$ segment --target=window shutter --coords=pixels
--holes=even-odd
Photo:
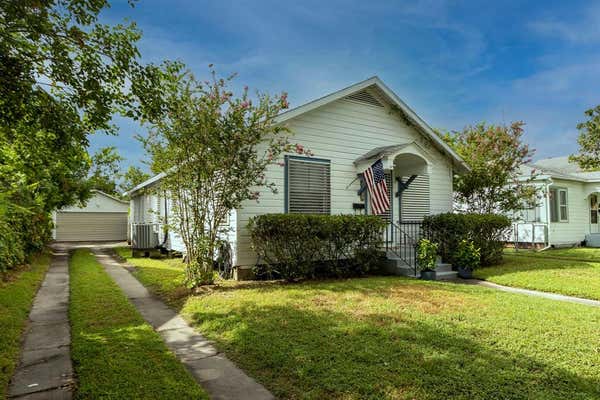
[[[430,200],[429,179],[429,175],[419,175],[411,182],[407,189],[403,191],[401,199],[401,216],[403,221],[420,221],[426,216],[430,214]],[[401,180],[406,181],[411,177],[405,175]]]
[[[329,162],[294,159],[290,158],[288,161],[288,213],[317,214],[330,214],[331,210],[330,166]]]

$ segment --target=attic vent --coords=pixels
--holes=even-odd
[[[383,107],[383,104],[372,95],[368,92],[363,90],[364,91],[357,92],[350,95],[346,97],[346,99],[355,101],[372,105],[374,106]]]

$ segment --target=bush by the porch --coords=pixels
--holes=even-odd
[[[432,239],[440,243],[440,254],[445,261],[453,262],[454,251],[462,240],[472,241],[475,247],[480,249],[480,259],[481,265],[490,265],[498,263],[502,258],[504,243],[507,232],[511,225],[510,219],[505,216],[494,214],[481,214],[471,213],[461,214],[445,213],[426,217],[423,222],[425,230]]]
[[[318,276],[331,276],[342,277],[364,275],[380,266],[383,258],[381,250],[383,229],[386,223],[376,216],[277,214],[268,214],[254,217],[250,221],[249,226],[253,248],[259,257],[258,264],[264,266],[261,272],[288,280],[311,278]]]

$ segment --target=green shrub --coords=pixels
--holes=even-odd
[[[430,239],[440,244],[440,254],[443,260],[455,264],[453,258],[455,250],[462,239],[474,242],[475,247],[480,250],[480,265],[489,265],[497,263],[502,259],[502,254],[507,233],[511,225],[510,219],[504,216],[495,214],[461,214],[446,213],[425,217],[423,222],[425,230]]]
[[[23,210],[5,212],[0,215],[0,272],[4,272],[19,265],[24,263],[31,254],[36,253],[41,250],[46,243],[50,240],[52,227],[50,217],[45,214],[36,214]]]
[[[417,249],[416,256],[417,266],[420,271],[434,270],[436,266],[437,257],[438,249],[438,244],[427,239],[421,239],[417,245]]]
[[[453,260],[457,267],[473,270],[480,266],[480,249],[475,247],[475,245],[471,240],[462,239],[458,244],[453,254]]]
[[[381,266],[382,256],[381,248],[382,242],[382,233],[386,223],[377,216],[336,215],[268,214],[254,217],[249,222],[252,246],[259,258],[257,264],[261,266],[256,271],[261,277],[280,277],[287,280],[311,278],[318,276],[334,276],[339,277],[363,275]]]

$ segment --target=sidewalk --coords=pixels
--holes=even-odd
[[[209,394],[212,399],[231,400],[235,399],[258,400],[274,399],[273,395],[266,389],[245,373],[223,355],[219,353],[213,345],[191,327],[187,323],[182,317],[154,296],[134,277],[123,266],[114,256],[111,249],[92,248],[97,259],[116,282],[145,319],[162,337],[167,346],[188,369],[197,381]]]
[[[544,298],[553,300],[562,301],[580,304],[597,307],[600,307],[600,301],[564,295],[527,289],[505,286],[487,281],[476,279],[471,279],[467,280],[454,281],[460,283],[481,286],[507,292],[519,294],[523,294],[531,296]]]
[[[70,326],[68,318],[69,290],[68,251],[64,248],[56,247],[53,251],[53,259],[43,282],[36,296],[29,317],[29,322],[24,338],[20,362],[10,382],[8,393],[9,399],[29,400],[44,399],[68,400],[72,398],[73,371],[70,353]]]

